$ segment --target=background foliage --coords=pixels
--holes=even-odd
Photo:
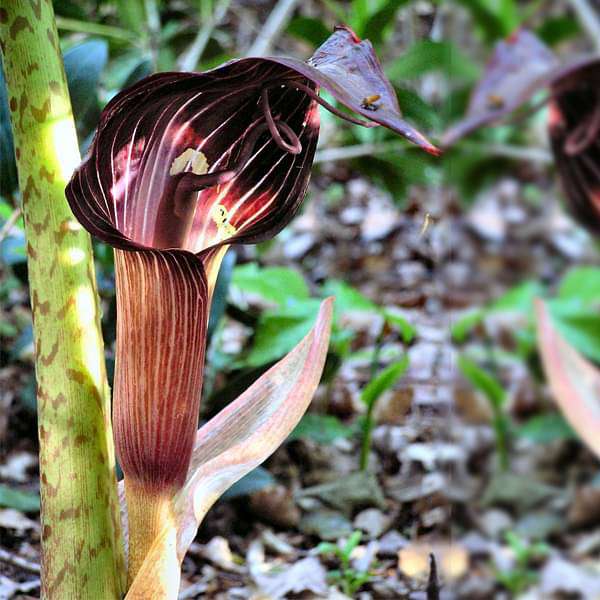
[[[469,474],[485,482],[522,459],[518,448],[561,443],[577,445],[576,436],[548,399],[535,342],[534,297],[546,297],[556,324],[567,340],[590,360],[600,364],[600,266],[597,243],[564,216],[545,135],[544,110],[479,130],[437,160],[392,137],[386,130],[352,127],[322,112],[323,127],[315,171],[304,213],[275,242],[231,252],[223,267],[215,295],[202,418],[215,413],[298,342],[313,324],[321,297],[336,296],[334,332],[320,396],[289,441],[329,447],[345,443],[362,450],[361,468],[374,467],[381,477],[392,467],[402,470],[402,459],[372,453],[372,431],[390,424],[374,407],[410,384],[423,359],[424,332],[437,328],[440,348],[450,356],[450,373],[487,405],[485,424],[493,434],[496,446],[487,464],[469,463]],[[563,58],[590,50],[591,46],[567,0],[441,0],[434,2],[399,0],[327,0],[298,4],[280,33],[272,38],[270,52],[305,57],[342,21],[372,42],[397,93],[404,116],[435,140],[461,116],[494,44],[521,26],[529,26]],[[89,145],[103,105],[117,92],[152,72],[181,69],[204,70],[251,51],[276,3],[227,0],[56,0],[54,4],[82,152]],[[8,419],[34,443],[35,384],[32,369],[32,341],[23,234],[5,87],[0,71],[0,355],[5,386],[14,392]],[[493,583],[514,593],[537,583],[536,568],[544,553],[512,534],[501,542],[519,555],[513,569],[494,568]],[[112,251],[100,243],[94,243],[109,368],[113,357],[115,309]],[[333,578],[341,588],[356,590],[370,580],[369,566],[359,572],[347,562],[361,536],[352,537],[348,546],[320,548],[340,561]],[[0,505],[33,514],[38,507],[34,481],[0,486]],[[260,468],[230,491],[228,498],[246,497],[276,483],[283,470],[276,460],[274,470]],[[460,302],[448,300],[446,275],[456,263],[467,265]],[[376,220],[375,231],[365,233],[364,220],[374,202],[376,216],[386,207],[399,218],[397,227],[388,230]],[[597,486],[598,471],[584,455],[585,469],[575,477],[586,485]],[[15,449],[15,436],[6,435],[5,424],[0,434],[6,460]],[[390,248],[392,238],[397,258],[378,270],[377,262]],[[427,274],[412,287],[406,264]],[[418,508],[395,525],[406,535]],[[344,211],[358,203],[362,217],[353,222]],[[422,301],[403,301],[414,289],[424,290]],[[406,415],[396,406],[390,423],[403,423]],[[315,217],[325,216],[331,230],[315,227]],[[525,380],[530,397],[525,400],[516,388]],[[391,288],[383,283],[386,269],[393,269]],[[462,418],[457,396],[450,411]],[[420,531],[437,530],[420,523]],[[362,226],[362,240],[353,241]],[[460,527],[474,526],[468,518]]]

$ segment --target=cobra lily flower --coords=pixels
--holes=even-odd
[[[318,104],[347,120],[367,126],[384,125],[435,155],[439,151],[401,118],[396,98],[368,41],[360,41],[348,28],[338,28],[307,63],[289,58],[250,58],[235,60],[205,73],[162,73],[147,78],[117,95],[104,109],[91,149],[65,190],[74,214],[89,232],[114,247],[117,296],[117,337],[113,408],[116,451],[124,473],[130,526],[130,575],[135,573],[151,545],[154,533],[146,531],[150,513],[156,523],[164,518],[164,500],[184,485],[197,430],[209,304],[221,259],[229,244],[256,242],[273,236],[290,221],[305,194],[319,131]],[[317,96],[320,86],[366,121],[340,111]]]
[[[558,59],[550,49],[538,39],[536,35],[525,29],[519,29],[506,39],[498,42],[484,70],[483,76],[472,92],[466,114],[460,121],[443,134],[442,144],[448,148],[461,138],[487,124],[497,121],[525,104],[538,91],[547,85],[560,66]]]
[[[546,88],[548,95],[537,108],[549,102],[548,129],[555,161],[571,213],[585,227],[595,234],[600,234],[600,96],[598,92],[600,81],[600,59],[596,57],[584,57],[565,65],[532,33],[525,29],[519,29],[506,40],[498,43],[480,81],[473,91],[466,116],[443,135],[442,144],[447,148],[466,135],[487,124],[497,121],[530,101],[535,93]]]
[[[551,144],[556,164],[570,209],[575,218],[592,233],[600,236],[600,59],[586,59],[566,68],[551,84],[551,96],[548,125]]]

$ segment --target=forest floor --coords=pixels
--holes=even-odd
[[[206,518],[186,559],[180,598],[260,599],[265,598],[434,598],[429,555],[435,556],[441,598],[600,598],[600,481],[596,459],[571,435],[552,431],[548,419],[524,432],[522,424],[552,408],[551,398],[539,375],[541,366],[516,360],[513,352],[527,321],[519,311],[488,312],[462,337],[452,333],[463,317],[525,281],[539,281],[554,287],[572,266],[599,263],[589,238],[566,217],[553,199],[538,203],[524,200],[524,182],[531,172],[501,179],[467,209],[446,189],[415,189],[402,210],[384,192],[332,162],[314,180],[302,214],[259,255],[254,247],[239,248],[238,264],[258,259],[263,266],[284,265],[299,270],[313,289],[327,279],[343,279],[375,303],[405,318],[416,330],[408,345],[397,330],[383,327],[381,314],[365,311],[344,313],[342,326],[353,332],[352,350],[331,382],[319,388],[310,413],[336,416],[345,434],[297,436],[283,445],[264,465],[272,477],[266,487],[219,501]],[[35,597],[39,594],[39,514],[27,504],[28,493],[38,491],[35,414],[19,398],[32,372],[31,349],[23,348],[18,360],[0,369],[0,483],[25,493],[18,508],[0,508],[0,598]],[[355,424],[365,410],[359,394],[373,374],[406,351],[410,359],[408,370],[395,386],[383,394],[377,403],[368,470],[359,470],[360,436]],[[461,355],[483,356],[505,392],[503,409],[512,427],[504,439],[494,427],[493,404],[464,378],[457,364]],[[235,348],[246,345],[250,334],[228,311],[216,343]],[[28,312],[27,290],[16,290],[21,296],[13,311]],[[225,384],[217,374],[213,390]]]

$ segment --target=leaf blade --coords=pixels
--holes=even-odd
[[[323,302],[314,328],[285,358],[270,369],[235,401],[222,411],[199,431],[186,486],[178,495],[175,502],[183,522],[186,510],[193,509],[193,515],[187,514],[187,519],[197,523],[212,504],[227,488],[261,462],[277,448],[298,422],[305,411],[319,382],[327,351],[332,317],[332,300],[328,299]],[[225,439],[234,440],[234,444],[222,445]],[[195,496],[189,505],[191,493]],[[193,525],[194,534],[198,524]]]
[[[367,407],[371,407],[385,391],[389,389],[399,380],[409,367],[409,358],[406,353],[401,360],[390,365],[386,368],[367,384],[361,395],[361,399]]]
[[[535,308],[538,321],[538,346],[545,372],[556,402],[566,419],[596,456],[600,457],[600,385],[600,371],[583,357],[561,337],[551,320],[549,309],[542,300],[537,300]]]

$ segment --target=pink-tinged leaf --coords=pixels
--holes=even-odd
[[[263,461],[274,452],[294,428],[308,407],[320,380],[328,349],[332,315],[333,298],[329,298],[322,303],[314,328],[291,352],[263,375],[237,399],[199,430],[185,487],[178,493],[175,503],[182,524],[179,541],[182,551],[192,540],[198,524],[215,500],[234,483]]]
[[[555,161],[570,211],[579,223],[596,235],[600,235],[600,58],[582,60],[564,69],[551,85],[552,99],[550,105],[548,128]]]
[[[547,378],[554,397],[567,421],[591,450],[600,458],[600,370],[584,358],[562,338],[553,324],[547,306],[540,300],[536,300],[536,309],[538,332],[538,346]]]
[[[519,29],[506,40],[498,43],[485,69],[483,77],[473,91],[465,118],[449,129],[442,138],[442,147],[449,147],[459,139],[483,125],[493,122],[518,108],[530,99],[534,93],[548,84],[556,74],[561,65],[555,55],[531,32],[525,29]]]
[[[179,572],[174,563],[180,564],[196,533],[199,524],[210,507],[230,486],[262,462],[275,451],[294,428],[306,410],[319,383],[327,354],[332,316],[332,298],[323,302],[314,328],[290,353],[268,371],[237,399],[198,431],[186,484],[173,498],[173,518],[176,528],[166,526],[162,534],[157,537],[127,595],[127,600],[176,598],[179,584]],[[176,539],[172,533],[177,530]]]

